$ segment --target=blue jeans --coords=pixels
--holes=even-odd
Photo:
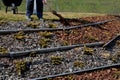
[[[27,1],[26,4],[26,10],[27,8],[26,12],[26,16],[30,16],[29,17],[33,14],[34,2],[34,0],[25,0]],[[37,12],[37,16],[39,19],[43,17],[43,4],[42,0],[36,0],[36,6]]]

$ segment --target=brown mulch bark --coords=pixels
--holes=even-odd
[[[72,44],[84,43],[88,43],[100,41],[107,42],[114,37],[119,33],[120,33],[120,19],[117,18],[119,17],[113,16],[96,16],[92,17],[88,17],[80,19],[81,21],[83,20],[84,23],[86,21],[87,23],[92,22],[96,22],[106,20],[118,19],[117,20],[110,22],[108,22],[104,24],[94,26],[90,26],[78,29],[76,29],[68,31],[59,31],[55,33],[57,36],[58,41],[62,42],[61,43],[66,41],[67,43]],[[70,22],[72,26],[73,23],[75,25],[82,24],[82,22],[71,21],[73,22]],[[77,20],[79,21],[79,19]]]

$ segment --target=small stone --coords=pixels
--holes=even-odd
[[[109,53],[105,52],[107,53],[102,53],[101,56],[103,58],[109,58],[110,57],[110,53]]]
[[[108,68],[107,73],[110,73],[112,71],[109,69]]]
[[[112,71],[117,71],[117,68],[112,68]]]
[[[69,68],[69,71],[72,72],[72,68]]]

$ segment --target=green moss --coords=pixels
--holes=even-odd
[[[62,44],[62,46],[65,46],[69,45],[68,41],[63,41]]]
[[[65,79],[70,80],[75,80],[73,76],[74,75],[69,75],[65,77]]]
[[[83,62],[81,61],[75,61],[73,65],[75,66],[73,67],[78,67],[83,68],[85,66]]]
[[[51,42],[50,39],[53,35],[53,33],[45,31],[46,32],[39,32],[38,35],[42,37],[41,38],[39,41],[39,45],[43,48],[46,48],[50,43]]]
[[[36,57],[36,52],[32,52],[28,55],[31,57]]]
[[[52,56],[51,59],[52,64],[54,65],[58,65],[62,63],[62,57],[58,56]]]
[[[14,38],[20,40],[24,39],[25,38],[24,33],[23,31],[20,31],[14,35]]]
[[[88,55],[92,55],[94,53],[94,49],[86,47],[85,45],[83,49],[84,53],[84,54]]]
[[[0,20],[0,26],[1,26],[7,23],[8,22],[4,20]]]
[[[85,39],[87,39],[91,41],[98,41],[98,38],[97,38],[93,36],[85,36]]]
[[[27,69],[26,64],[28,62],[24,61],[17,61],[15,64],[16,71],[18,74],[19,75],[23,74],[26,70]]]
[[[9,52],[8,51],[6,48],[0,46],[0,54],[4,54]]]
[[[49,45],[50,39],[45,38],[41,38],[39,41],[39,45],[43,48],[45,48]]]
[[[30,21],[32,22],[28,22],[26,26],[27,27],[38,28],[38,27],[40,24],[40,22]]]
[[[57,24],[53,23],[48,23],[48,27],[51,28],[57,28]]]
[[[50,38],[53,36],[53,33],[51,32],[44,31],[46,32],[40,32],[38,33],[41,37]]]
[[[113,75],[113,76],[115,79],[119,79],[120,77],[120,71],[116,71]]]

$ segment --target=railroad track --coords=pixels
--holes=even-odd
[[[13,57],[11,58],[16,57],[14,58],[18,57],[29,56],[29,55],[31,52],[35,52],[37,55],[37,53],[40,54],[54,52],[59,51],[63,51],[73,49],[79,47],[85,47],[83,46],[90,47],[99,47],[103,45],[105,43],[103,42],[94,42],[96,43],[92,43],[80,44],[68,46],[64,46],[51,48],[50,48],[36,49],[23,51],[13,52],[6,53],[4,54],[0,54],[0,57]]]
[[[94,47],[90,49],[92,49],[92,53],[89,53],[89,51],[87,55],[84,51],[85,48],[84,45],[74,46],[70,47],[74,49],[72,49],[65,51],[57,51],[50,52],[52,51],[46,53],[46,52],[44,49],[43,52],[45,53],[41,54],[37,54],[33,57],[28,56],[24,57],[18,57],[18,60],[16,56],[14,57],[16,58],[9,58],[11,62],[11,59],[17,61],[15,60],[22,61],[27,61],[27,63],[30,63],[30,70],[29,70],[24,74],[27,74],[23,77],[26,79],[37,80],[42,80],[50,78],[54,78],[55,77],[68,75],[73,74],[88,72],[104,69],[115,67],[119,67],[120,66],[120,62],[119,57],[115,57],[116,61],[112,60],[116,54],[118,50],[118,48],[113,48],[117,51],[115,52],[113,51],[111,52],[100,47],[95,47],[96,45],[87,44],[87,47]],[[7,66],[5,69],[11,67],[15,67],[14,63],[13,65],[1,64],[2,65],[1,67],[8,65]],[[78,62],[78,64],[80,60],[80,64],[79,64],[75,66],[75,62]],[[52,61],[55,57],[56,62]],[[29,74],[29,76],[33,75],[35,75],[29,78],[28,76]],[[117,39],[115,38],[110,41]],[[57,57],[59,61],[60,59],[60,62],[58,61],[57,60]],[[4,72],[4,69],[1,69],[1,71],[3,70]],[[42,77],[37,77],[38,75]],[[69,48],[64,47],[67,49]],[[57,62],[58,62],[59,63],[55,63]],[[14,71],[13,73],[15,74]],[[53,56],[54,58],[52,58]],[[106,55],[108,56],[105,56]],[[80,65],[82,66],[79,66]],[[48,73],[45,73],[46,72]]]
[[[73,31],[70,32],[69,30],[67,33],[65,30],[73,29],[79,28],[79,27],[79,26],[74,27],[76,26],[72,27],[69,27],[69,29],[67,28],[62,32],[66,32],[63,34],[61,35],[65,36],[64,35],[68,34],[68,39],[66,35],[66,38],[68,40],[61,41],[63,40],[59,40],[63,37],[62,36],[60,38],[57,36],[61,36],[60,35],[58,35],[62,33],[51,33],[44,31],[46,33],[40,33],[39,29],[37,29],[29,30],[23,31],[25,30],[20,31],[22,30],[18,30],[18,33],[17,30],[13,30],[14,31],[10,32],[11,30],[9,31],[3,31],[5,30],[1,31],[0,39],[1,37],[0,44],[1,42],[0,46],[8,49],[8,53],[7,51],[8,54],[3,55],[6,56],[4,55],[9,56],[9,53],[13,54],[12,53],[12,52],[14,53],[16,52],[17,54],[17,51],[21,53],[22,52],[24,53],[25,50],[25,53],[30,52],[29,50],[34,49],[38,52],[38,51],[42,52],[41,51],[44,46],[48,46],[45,48],[51,48],[49,49],[53,51],[59,50],[56,47],[59,46],[72,45],[77,44],[81,44],[82,42],[77,41],[77,43],[73,42],[76,40],[70,42],[69,43],[70,39],[69,41],[69,35],[73,34],[75,34],[71,32]],[[105,23],[114,21],[115,19],[113,20],[107,20],[99,22],[93,23],[82,25],[80,27],[83,27],[89,26],[96,27],[95,25],[105,24],[103,23]],[[91,36],[90,37],[88,36],[86,37],[92,40],[95,40],[91,42],[96,42],[97,39],[98,41],[98,39]],[[42,35],[46,35],[50,37],[49,39],[43,38]],[[85,39],[83,35],[83,37],[78,37],[80,36],[78,35],[79,36],[75,36],[80,38],[77,39],[77,40],[81,39]],[[55,50],[52,49],[51,46],[56,48]],[[47,28],[51,30],[52,29],[54,30],[55,28],[54,29],[52,28]],[[19,37],[22,39],[16,39],[16,37],[19,38]],[[26,33],[26,31],[29,32],[30,33]],[[37,32],[36,30],[37,30],[39,31]],[[32,30],[33,32],[33,33],[31,32]],[[44,27],[43,29],[45,30]],[[14,32],[16,33],[11,33]],[[84,35],[83,32],[82,34]],[[44,44],[39,44],[42,43]],[[60,48],[62,47],[57,47]],[[80,34],[81,36],[81,33]]]
[[[0,54],[0,62],[1,60],[0,67],[0,76],[3,76],[0,79],[19,79],[19,78],[23,79],[42,80],[55,77],[68,75],[73,74],[88,72],[114,67],[118,67],[120,66],[119,49],[119,42],[118,42],[117,46],[115,42],[120,38],[118,34],[117,36],[105,44],[104,42],[89,43],[83,44],[79,44],[67,46],[50,47],[38,49],[30,49],[23,51],[25,50],[12,51],[8,52],[5,54]],[[115,19],[111,20],[107,20],[83,25],[63,28],[44,28],[36,29],[22,30],[23,32],[28,33],[34,34],[30,32],[49,31],[63,31],[67,30],[76,29],[89,26],[98,27],[95,25],[100,25],[104,24],[108,22],[116,21],[118,19]],[[4,41],[6,40],[6,44],[7,43],[11,44],[9,39],[8,35],[13,33],[13,34],[18,32],[21,31],[21,30],[1,30],[0,33],[1,35],[5,35],[7,34],[8,40],[5,39],[4,38],[3,36],[0,38]],[[21,72],[22,74],[21,75],[19,74],[20,72],[16,70],[16,64],[19,63],[22,65],[24,64],[21,62],[26,62],[25,65],[28,64],[30,65],[26,67],[29,68],[27,71]],[[16,44],[19,45],[19,41],[20,42],[20,43],[24,41],[16,40],[17,41]],[[112,45],[110,44],[115,44],[116,47],[108,47]],[[36,38],[37,35],[36,35],[32,38]],[[55,40],[53,38],[49,38],[51,39]],[[33,42],[32,40],[30,43]],[[105,49],[108,48],[110,49]]]
[[[92,72],[99,70],[102,70],[112,68],[119,68],[120,66],[120,62],[117,63],[115,63],[106,65],[102,66],[104,65],[100,66],[94,67],[87,69],[83,69],[76,71],[65,73],[53,75],[49,75],[44,77],[34,78],[29,80],[39,80],[50,79],[48,78],[52,79],[56,77],[58,77],[70,75],[83,73]],[[120,38],[120,35],[117,35],[117,36],[110,40],[110,41],[103,45],[103,48],[108,51],[110,50],[111,52],[114,48],[115,50],[115,46],[118,40],[119,42]],[[119,51],[120,51],[120,49],[117,47],[116,47],[116,51]],[[114,57],[117,53],[113,51],[115,54],[113,55]],[[111,46],[112,46],[112,47],[111,48]],[[107,53],[106,52],[106,54],[107,54]],[[120,59],[120,58],[119,57],[119,59]],[[119,49],[119,50],[118,50],[118,49]]]
[[[56,75],[51,75],[44,77],[37,78],[31,79],[29,80],[46,80],[50,78],[50,79],[53,78],[57,77],[70,75],[83,73],[96,71],[99,70],[107,69],[111,68],[120,67],[120,63],[116,64],[115,64],[104,66],[98,67],[90,69],[82,70],[73,72],[60,74]]]
[[[12,58],[13,61],[19,60],[19,61],[23,60],[21,61],[27,60],[27,63],[31,62],[30,66],[30,70],[24,73],[27,74],[22,78],[28,79],[28,78],[34,80],[40,80],[62,76],[73,74],[82,73],[86,72],[95,71],[97,70],[109,68],[118,66],[119,68],[120,64],[119,60],[118,58],[117,62],[112,61],[109,57],[108,59],[106,58],[102,58],[105,57],[101,54],[104,54],[102,53],[109,54],[105,52],[104,49],[94,49],[95,51],[95,53],[91,55],[87,55],[82,53],[82,49],[84,48],[78,48],[78,50],[77,52],[76,49],[68,50],[70,51],[55,52],[43,54],[37,54],[36,57],[26,57],[15,59],[17,58]],[[10,65],[7,65],[7,64],[9,63],[5,64],[2,65],[0,71],[0,72],[4,74],[6,75],[7,74],[2,72],[1,71],[6,71],[6,69],[10,69],[7,71],[11,71],[11,69],[9,68],[15,69],[15,64]],[[54,57],[63,58],[59,61],[63,61],[57,64],[53,64],[52,60],[51,60],[54,55]],[[76,62],[77,61],[83,62],[81,64],[85,65],[80,67],[75,67],[74,63]],[[11,72],[13,73],[17,75],[17,72]],[[3,69],[2,67],[7,66],[8,66],[7,67]],[[103,52],[98,52],[102,50]],[[71,55],[71,57],[67,57],[70,55]],[[11,64],[11,59],[10,61],[9,64],[10,62]],[[39,76],[39,77],[36,76],[40,75]],[[20,76],[16,77],[19,78],[19,77]],[[75,54],[75,50],[76,52]],[[33,75],[35,76],[32,76]],[[30,75],[30,78],[29,77]]]
[[[116,43],[116,41],[120,40],[120,34],[119,34],[111,40],[109,41],[105,44],[104,45],[103,47],[107,49],[108,47],[108,49],[114,47]]]
[[[107,22],[111,22],[119,19],[114,19],[112,20],[107,20],[96,22],[85,24],[77,26],[74,26],[66,28],[46,28],[32,29],[22,29],[24,30],[20,29],[21,30],[0,30],[0,34],[4,34],[15,33],[20,31],[23,30],[22,31],[26,33],[29,32],[29,33],[32,32],[47,31],[62,31],[69,30],[76,29],[89,26],[101,25],[107,23]]]

